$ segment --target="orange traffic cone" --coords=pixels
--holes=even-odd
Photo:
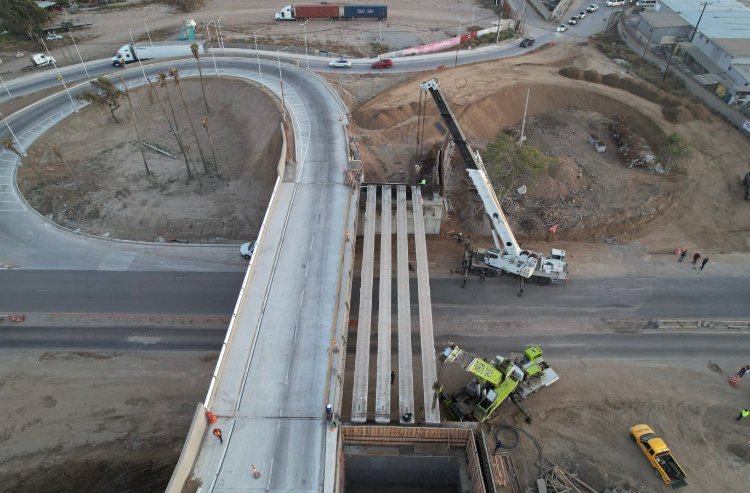
[[[209,424],[213,424],[217,421],[217,417],[210,411],[207,410],[205,413],[206,418]]]

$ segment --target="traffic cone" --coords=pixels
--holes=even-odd
[[[736,374],[729,379],[729,384],[736,388],[738,385],[741,379],[742,378],[738,375]]]
[[[209,424],[213,424],[217,421],[217,417],[210,411],[207,410],[205,413],[206,418]]]

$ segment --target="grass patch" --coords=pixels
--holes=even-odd
[[[650,83],[666,92],[679,97],[688,97],[690,94],[681,81],[670,74],[668,74],[664,82],[662,82],[663,74],[658,68],[641,57],[642,53],[635,53],[625,44],[614,26],[606,31],[592,36],[591,40],[597,49],[610,59],[621,59],[627,61],[630,65],[628,70],[644,80]]]

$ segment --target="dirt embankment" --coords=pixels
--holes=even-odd
[[[588,46],[577,47],[578,55],[571,56],[569,46],[557,46],[520,58],[440,71],[437,75],[453,111],[474,146],[481,149],[510,127],[520,128],[527,91],[529,92],[527,140],[558,162],[526,184],[531,192],[525,197],[518,197],[522,212],[511,217],[520,240],[543,239],[549,222],[544,217],[564,218],[556,239],[563,241],[620,241],[637,239],[652,252],[671,251],[677,244],[721,253],[750,250],[750,216],[745,215],[740,182],[746,166],[741,156],[750,151],[750,142],[732,127],[708,115],[692,102],[657,93]],[[354,108],[352,132],[360,142],[369,180],[398,181],[409,175],[414,165],[420,92],[418,84],[431,76],[419,75]],[[693,157],[674,167],[668,175],[656,175],[637,168],[628,169],[616,151],[616,146],[607,129],[609,122],[619,114],[634,133],[655,151],[666,136],[676,131],[688,141],[694,150]],[[459,218],[447,224],[448,229],[486,231],[481,211],[470,195],[460,193],[462,177],[457,175],[450,199]],[[426,148],[441,140],[442,123],[432,102],[427,100]],[[607,143],[607,153],[597,154],[586,140],[594,132]],[[558,73],[562,67],[575,67],[580,77],[563,77]],[[691,117],[674,119],[669,111],[679,107]],[[617,84],[592,74],[608,74],[608,80],[617,77]]]
[[[19,189],[36,210],[61,225],[87,233],[125,239],[152,241],[162,238],[196,242],[239,241],[254,237],[259,229],[275,180],[281,145],[279,110],[276,101],[258,87],[244,81],[206,77],[205,86],[209,109],[207,130],[202,124],[206,111],[199,81],[192,79],[180,82],[185,100],[170,80],[166,88],[158,89],[159,100],[147,87],[130,91],[140,138],[152,148],[139,143],[127,99],[120,98],[121,107],[114,112],[119,122],[115,122],[107,108],[92,105],[56,125],[31,146],[18,174]],[[188,155],[193,178],[188,184],[186,164],[161,108],[160,100],[171,120],[175,119]],[[196,130],[193,134],[184,105]],[[150,177],[145,171],[144,156],[151,172]],[[212,172],[215,159],[218,176]],[[209,172],[204,171],[204,160]]]

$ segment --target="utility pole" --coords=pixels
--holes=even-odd
[[[379,41],[378,45],[379,49],[379,60],[382,60],[382,19],[379,19]]]
[[[454,66],[457,66],[458,55],[461,44],[461,36],[462,22],[460,19],[459,22],[458,43],[457,45],[455,57]]]
[[[78,114],[78,107],[73,99],[71,94],[57,65],[56,61],[53,61],[53,66],[56,71],[58,79],[62,84],[71,102],[74,111]],[[43,38],[40,39],[43,45],[48,56],[53,60],[54,60]]]
[[[79,50],[75,41],[74,36],[72,32],[70,26],[69,29],[69,33],[73,42],[75,48],[80,60],[86,74],[87,78],[91,78],[87,70],[85,63],[82,58]]]
[[[307,70],[310,70],[308,52],[308,47],[306,37],[306,27],[307,21],[308,23],[310,19],[308,19],[303,22],[304,40],[305,50],[305,54]]]
[[[216,75],[217,76],[219,75],[215,56],[215,50],[211,42],[210,33],[210,26],[213,21],[209,21],[206,25],[207,37],[208,42],[210,47]],[[217,43],[218,41],[218,30],[217,32]]]
[[[267,27],[264,27],[257,30],[253,33],[257,61],[261,84],[264,84],[262,72],[259,57],[257,41],[257,33],[263,30],[267,29]]]
[[[703,16],[707,6],[710,2],[703,2],[703,8],[693,31],[689,40],[692,43],[694,37],[697,32],[698,28],[698,27]]]
[[[525,134],[525,124],[527,115],[528,101],[529,101],[530,87],[527,91],[527,92],[524,110],[524,114],[522,122],[521,134],[519,140],[519,145],[523,145],[526,139]]]
[[[280,61],[280,52],[285,50],[289,48],[288,46],[277,51],[277,58],[279,73],[280,85],[280,89],[282,105],[282,118],[285,123],[285,119],[286,121],[285,114],[286,116],[284,96],[283,81],[281,68]]]
[[[662,79],[662,84],[664,83],[668,73],[671,62],[671,60],[677,47],[677,46],[676,42],[672,47],[667,63]]]
[[[146,30],[150,45],[153,46],[153,44],[148,27],[147,21],[147,17],[144,17],[144,22]]]
[[[646,45],[644,49],[644,51],[641,58],[644,59],[647,51],[650,44],[651,36],[652,36],[653,28],[651,28],[649,34],[649,35],[646,41]]]

